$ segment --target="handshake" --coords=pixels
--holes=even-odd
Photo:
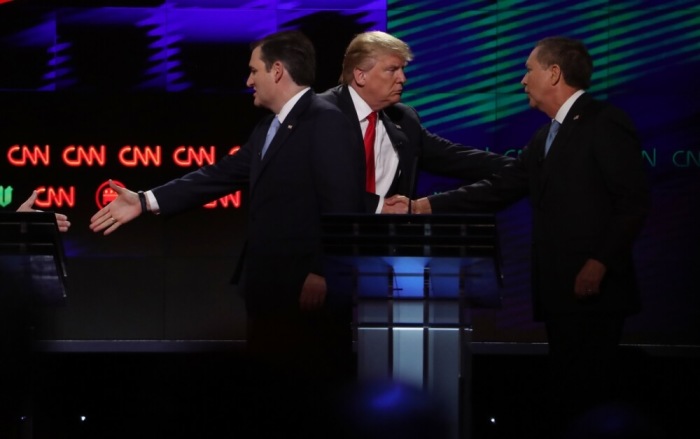
[[[394,195],[385,199],[381,211],[382,214],[431,214],[432,210],[428,198],[422,198],[414,200],[410,200],[408,197],[401,195]]]

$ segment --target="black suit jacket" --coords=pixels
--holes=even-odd
[[[415,190],[415,183],[418,171],[424,171],[438,175],[472,181],[476,181],[490,176],[514,159],[463,145],[457,144],[431,133],[421,125],[418,113],[411,107],[400,102],[384,109],[379,114],[399,158],[397,174],[387,196],[401,194],[413,198]],[[339,107],[348,118],[355,129],[354,139],[357,144],[357,148],[363,150],[364,146],[360,124],[348,87],[341,85],[326,91],[318,96]],[[366,193],[365,200],[367,212],[374,213],[379,201],[378,195]]]
[[[446,193],[429,197],[433,212],[481,211],[499,209],[524,196],[529,194],[533,216],[533,246],[532,275],[535,316],[539,319],[550,313],[601,311],[633,313],[640,309],[640,301],[633,261],[633,243],[642,228],[650,206],[650,195],[641,155],[641,146],[632,122],[620,109],[584,94],[577,99],[564,120],[546,158],[544,148],[549,122],[538,130],[517,160],[493,178]],[[589,257],[602,262],[607,268],[599,294],[587,300],[575,299],[574,284],[576,275]]]
[[[364,158],[351,139],[353,131],[347,120],[337,108],[319,98],[310,90],[297,103],[282,124],[263,159],[261,151],[273,115],[264,118],[254,129],[249,139],[236,154],[225,157],[213,165],[203,167],[153,190],[162,214],[173,214],[186,209],[197,207],[217,198],[246,187],[249,191],[249,221],[244,276],[244,288],[250,313],[277,307],[297,306],[302,284],[309,273],[323,274],[323,254],[321,240],[321,214],[356,213],[363,211],[364,180]]]

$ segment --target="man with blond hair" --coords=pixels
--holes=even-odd
[[[454,143],[430,132],[422,126],[418,113],[411,107],[400,102],[406,81],[405,67],[414,58],[410,48],[405,42],[387,33],[378,30],[358,34],[350,43],[345,52],[339,85],[319,95],[340,108],[350,120],[355,129],[358,148],[366,148],[366,184],[365,205],[368,213],[385,213],[384,198],[397,194],[411,196],[415,190],[416,172],[423,171],[438,175],[472,181],[487,177],[512,161],[511,158]]]

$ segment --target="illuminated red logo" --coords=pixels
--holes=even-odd
[[[136,146],[126,145],[119,150],[118,157],[121,164],[126,167],[135,167],[140,164],[144,166],[153,166],[157,167],[161,166],[162,160],[162,150],[160,146],[156,145],[155,147],[147,146]]]
[[[19,167],[26,166],[29,162],[36,167],[40,162],[49,167],[50,161],[50,146],[46,145],[42,147],[38,145],[31,147],[27,145],[19,145],[17,144],[12,146],[8,149],[7,156],[8,161],[11,165]]]
[[[78,167],[82,165],[92,166],[96,164],[100,166],[104,166],[106,162],[106,149],[105,145],[100,145],[99,149],[92,145],[85,147],[81,145],[70,145],[65,148],[62,154],[63,162],[67,165],[73,167]]]
[[[96,204],[100,210],[117,197],[117,193],[111,188],[108,181],[99,186],[96,192]],[[124,184],[116,180],[111,180],[114,184],[121,187],[125,187]]]
[[[219,207],[226,208],[239,208],[241,205],[241,191],[236,191],[235,193],[227,195],[204,205],[205,208],[210,209]]]
[[[44,209],[48,209],[54,206],[60,208],[66,206],[71,207],[75,207],[75,197],[76,195],[74,186],[70,186],[67,191],[64,187],[55,188],[51,186],[46,187],[42,186],[37,188],[38,196],[34,204],[37,207]]]
[[[175,164],[181,167],[186,167],[195,164],[200,167],[206,164],[213,164],[216,160],[215,155],[216,149],[214,146],[210,146],[208,150],[205,147],[201,146],[197,149],[191,146],[180,145],[173,153],[173,160]]]

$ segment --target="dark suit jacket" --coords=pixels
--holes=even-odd
[[[311,272],[322,275],[321,214],[354,213],[363,212],[364,179],[364,154],[355,148],[349,123],[337,108],[318,98],[312,91],[308,91],[298,102],[283,122],[263,159],[260,154],[273,115],[264,118],[254,129],[247,143],[235,154],[153,189],[162,214],[171,214],[190,208],[198,207],[212,200],[245,187],[249,190],[249,221],[244,275],[247,304],[251,312],[282,306],[298,306],[298,299],[304,279]]]
[[[633,262],[633,243],[642,227],[649,210],[650,196],[641,155],[641,146],[632,122],[621,110],[583,94],[574,104],[563,123],[545,159],[544,149],[549,123],[539,129],[516,161],[493,178],[446,193],[429,197],[433,212],[481,211],[499,209],[526,195],[530,198],[533,215],[533,292],[535,315],[538,319],[552,313],[587,311],[610,311],[632,313],[640,309],[639,293]],[[602,262],[607,268],[599,295],[587,300],[577,300],[573,294],[575,277],[589,257]]]
[[[438,175],[472,181],[486,178],[513,160],[512,158],[457,144],[431,133],[421,125],[418,113],[410,106],[399,103],[386,108],[380,112],[380,116],[399,158],[397,174],[387,196],[398,194],[414,197],[416,174],[419,170]],[[355,139],[358,148],[363,150],[364,146],[360,124],[348,87],[341,85],[326,91],[318,96],[339,107],[355,128]],[[365,199],[367,212],[374,213],[380,199],[377,195],[367,193]]]

